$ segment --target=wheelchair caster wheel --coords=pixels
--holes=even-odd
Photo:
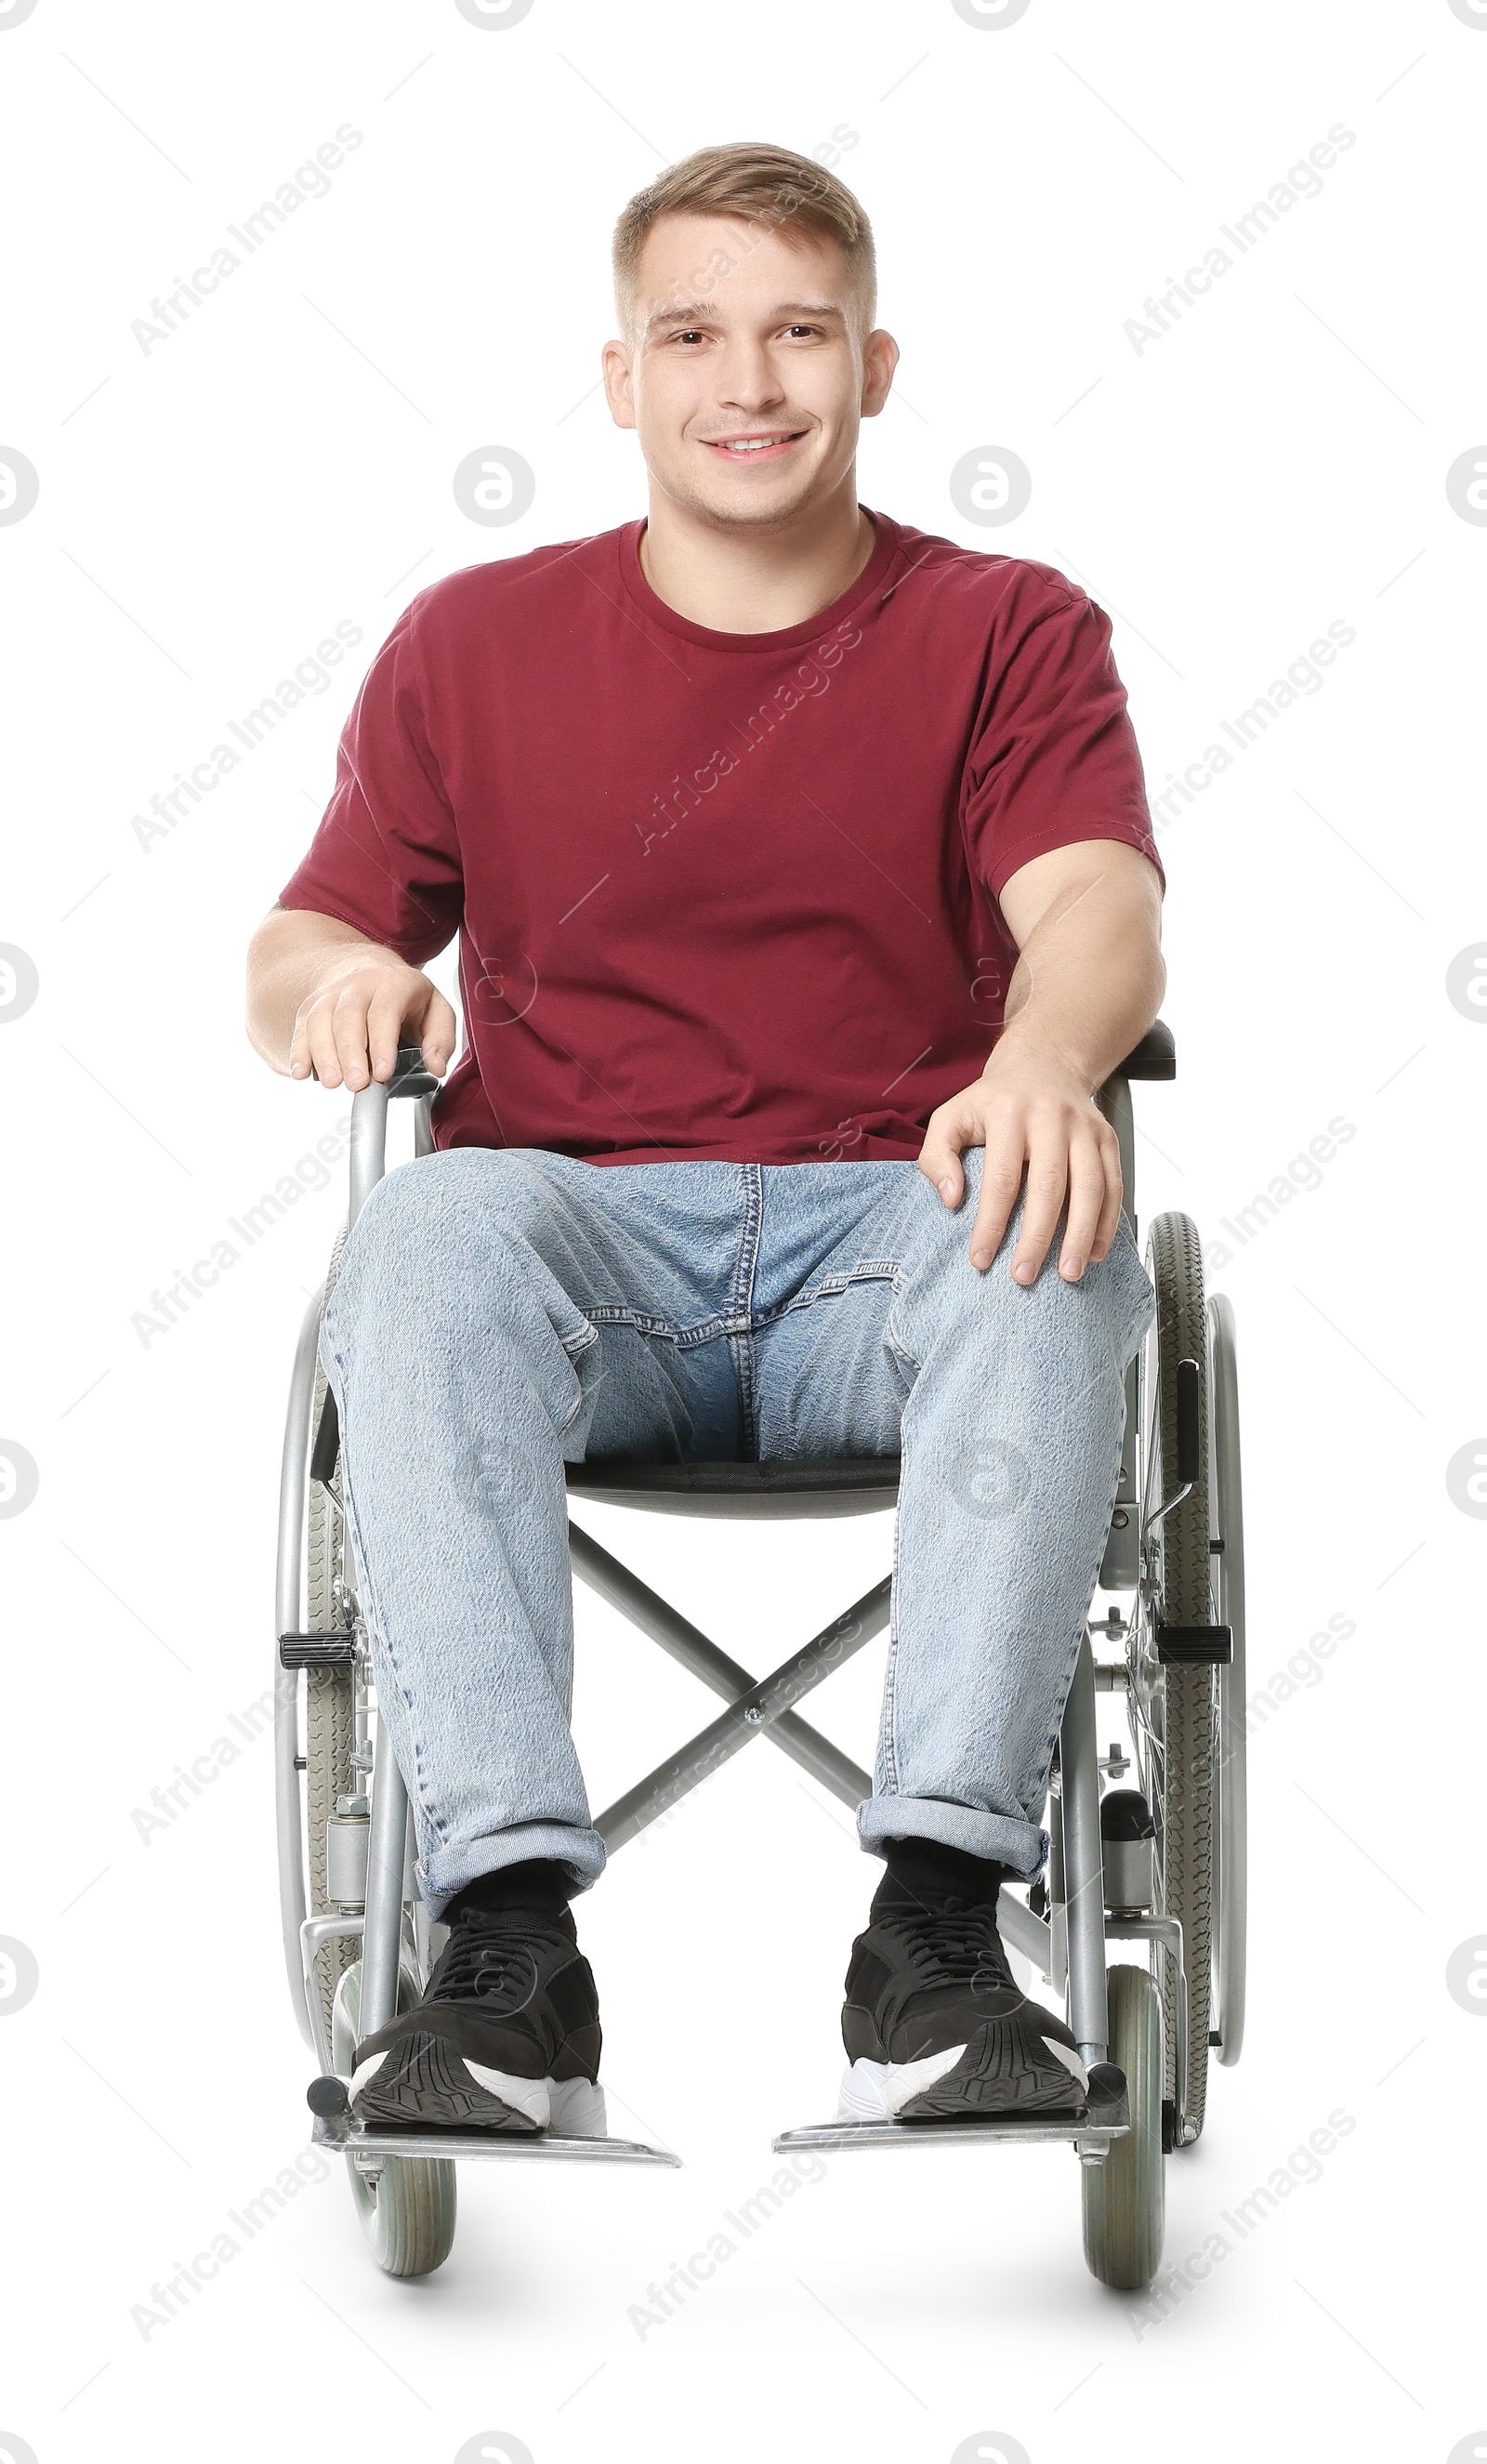
[[[346,2161],[353,2197],[374,2258],[386,2275],[404,2279],[431,2274],[443,2264],[452,2247],[456,2217],[456,2167],[451,2160],[382,2156],[371,2161],[349,2150]],[[332,2051],[343,2076],[315,2082],[317,2088],[339,2087],[345,2098],[345,2079],[351,2076],[360,2028],[361,1961],[341,1974],[333,2010]],[[400,1978],[399,2007],[407,2008],[418,1999],[418,1986],[410,1971],[404,1969]]]
[[[1108,1970],[1109,2058],[1125,2074],[1130,2112],[1129,2134],[1112,2142],[1104,2165],[1082,2167],[1084,2247],[1089,2269],[1100,2281],[1121,2290],[1140,2290],[1150,2281],[1160,2264],[1164,2228],[1163,2125],[1164,2041],[1160,1992],[1147,1969],[1122,1964]]]

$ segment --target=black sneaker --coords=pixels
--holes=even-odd
[[[458,1916],[421,2002],[359,2046],[351,2090],[353,2114],[375,2127],[598,2137],[606,2134],[603,2090],[596,2084],[601,2040],[595,1983],[588,1962],[578,1950],[575,1923],[569,1909],[493,1912],[470,1907]]]
[[[911,2122],[1082,2112],[1087,2100],[1087,2074],[1065,2022],[1021,1991],[1011,1972],[995,1923],[995,1896],[980,1901],[918,1881],[910,1891],[889,1876],[875,1896],[868,1927],[855,1941],[845,1984],[842,2034],[850,2064],[842,2079],[839,2122]]]

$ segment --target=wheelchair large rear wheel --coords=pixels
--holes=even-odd
[[[1212,1426],[1209,1339],[1200,1238],[1190,1217],[1170,1211],[1152,1220],[1146,1257],[1157,1309],[1146,1339],[1142,1382],[1141,1492],[1143,1569],[1132,1692],[1146,1792],[1157,1826],[1157,1911],[1181,1923],[1186,1993],[1185,2065],[1178,2060],[1180,1999],[1174,1963],[1163,1949],[1157,1953],[1163,2010],[1170,2143],[1185,2145],[1199,2137],[1205,2113],[1211,2029],[1217,1814],[1217,1671],[1206,1661],[1157,1662],[1158,1625],[1203,1626],[1214,1623],[1210,1508]],[[1187,1496],[1148,1531],[1149,1519],[1178,1491],[1178,1363],[1199,1365],[1199,1469]]]
[[[1225,1295],[1209,1295],[1213,1425],[1214,1502],[1219,1616],[1232,1634],[1232,1660],[1219,1670],[1219,1770],[1214,2028],[1218,2063],[1232,2066],[1241,2056],[1245,2023],[1247,1905],[1246,1652],[1244,1544],[1235,1322],[1233,1308]]]
[[[305,1676],[306,1826],[309,1913],[320,1917],[335,1910],[328,1889],[328,1827],[341,1796],[354,1796],[361,1785],[350,1760],[357,1742],[355,1673],[351,1668],[308,1669]],[[343,1520],[338,1499],[313,1478],[309,1481],[305,1518],[307,1627],[312,1632],[329,1632],[344,1625],[347,1578]],[[341,1936],[321,1944],[312,1971],[328,2031],[339,1976],[357,1956],[355,1937]],[[310,1441],[313,1446],[327,1395],[326,1380],[317,1361],[311,1403]],[[321,1317],[336,1284],[346,1235],[343,1228],[337,1238],[328,1271]]]
[[[390,2276],[405,2279],[433,2273],[450,2254],[456,2223],[456,2167],[450,2160],[397,2157],[369,2160],[348,2153],[346,2159],[354,2199],[377,2264]],[[337,1991],[332,2029],[333,2059],[338,2076],[350,2079],[359,2034],[361,1996],[361,1961],[343,1972]],[[420,1997],[416,1980],[405,1968],[400,1981],[399,2009],[410,2008]]]
[[[1111,2145],[1103,2162],[1082,2166],[1084,2254],[1090,2270],[1100,2281],[1118,2290],[1139,2290],[1150,2282],[1160,2263],[1165,2221],[1163,2119],[1165,2074],[1161,1997],[1146,1969],[1120,1963],[1108,1969],[1109,2059],[1126,2074],[1131,2130]]]

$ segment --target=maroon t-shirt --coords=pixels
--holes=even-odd
[[[1111,837],[1140,848],[1158,869],[1139,758],[1103,610],[1048,565],[975,552],[873,513],[875,552],[846,592],[806,623],[760,635],[710,630],[671,610],[647,584],[638,556],[642,523],[455,572],[415,597],[371,665],[342,736],[335,792],[308,854],[281,893],[283,905],[336,916],[422,966],[458,932],[467,1048],[433,1108],[437,1144],[549,1148],[602,1164],[699,1158],[772,1162],[917,1157],[930,1111],[977,1078],[996,1039],[1017,948],[996,904],[1006,879],[1036,855],[1074,841]]]

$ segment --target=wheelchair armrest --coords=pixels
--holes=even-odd
[[[1173,1081],[1176,1075],[1175,1045],[1170,1028],[1159,1017],[1111,1076],[1133,1081]]]

